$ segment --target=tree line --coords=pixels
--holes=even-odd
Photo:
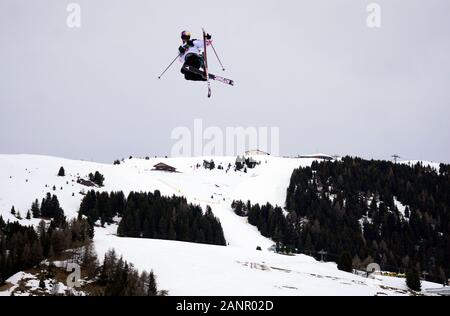
[[[93,231],[87,221],[82,219],[56,224],[53,220],[47,225],[45,221],[41,221],[36,229],[32,226],[23,226],[16,222],[5,222],[0,215],[0,285],[3,285],[7,278],[20,271],[28,269],[36,265],[46,258],[52,257],[61,253],[65,250],[71,248],[79,247],[89,242],[93,236]]]
[[[96,295],[111,296],[164,296],[168,294],[168,292],[164,290],[158,290],[155,273],[154,275],[153,269],[149,274],[146,270],[139,273],[132,263],[125,261],[122,257],[118,257],[114,250],[110,249],[105,255],[103,263],[99,270],[98,280],[97,282],[100,286],[100,292]]]
[[[67,221],[63,211],[56,196],[47,194],[40,205],[37,199],[32,203],[30,212],[37,218],[44,217],[49,219],[53,217],[51,221],[42,220],[36,228],[32,226],[23,226],[16,222],[5,222],[0,215],[0,286],[5,284],[6,280],[15,273],[37,266],[44,267],[41,264],[44,259],[48,258],[50,262],[41,271],[39,287],[45,289],[44,278],[54,278],[56,267],[51,263],[53,258],[70,249],[71,259],[75,262],[79,263],[87,277],[95,283],[94,291],[89,295],[114,296],[146,296],[167,295],[169,292],[157,289],[156,277],[153,271],[149,273],[145,271],[139,272],[132,264],[125,261],[122,257],[118,257],[113,249],[109,250],[105,255],[103,263],[99,264],[92,242],[94,234],[93,219],[81,217]],[[114,202],[119,200],[123,193],[118,195],[112,194],[111,206],[118,206]],[[57,295],[57,291],[53,287],[50,294]],[[96,213],[110,219],[104,212]],[[97,196],[105,196],[101,194]]]
[[[234,202],[232,206],[235,211],[242,216],[248,216],[248,222],[258,227],[262,234],[275,240],[279,251],[300,252],[319,257],[318,252],[323,249],[327,251],[327,257],[341,264],[342,267],[348,267],[348,257],[352,258],[350,267],[364,269],[371,262],[379,263],[382,269],[417,275],[425,271],[428,275],[427,279],[438,282],[445,282],[450,274],[450,212],[450,186],[449,165],[441,164],[439,170],[419,164],[412,166],[384,161],[365,160],[359,158],[345,157],[340,161],[331,161],[313,162],[311,166],[294,170],[287,190],[285,215],[280,207],[239,202]],[[406,207],[403,211],[399,203]]]
[[[214,215],[208,205],[204,213],[200,206],[187,203],[186,198],[174,196],[170,197],[162,196],[158,190],[152,193],[132,192],[125,198],[123,192],[100,193],[92,190],[85,195],[80,206],[79,216],[87,216],[90,222],[112,223],[115,216],[121,217],[117,232],[119,236],[129,237],[155,238],[221,245],[226,245],[222,227],[219,220]]]

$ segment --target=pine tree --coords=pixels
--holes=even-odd
[[[38,199],[37,199],[32,203],[31,207],[31,211],[34,218],[40,218],[41,216],[41,212]]]
[[[105,179],[103,175],[97,171],[96,170],[95,174],[90,173],[89,176],[89,180],[101,187],[102,186],[103,186],[104,179]]]
[[[104,178],[104,176],[97,171],[96,170],[95,177],[95,181],[99,186],[103,186]]]
[[[66,222],[66,218],[62,209],[63,208],[58,207],[54,212],[54,214],[52,222],[57,227],[63,227]]]
[[[45,289],[46,287],[44,279],[44,277],[41,277],[39,282],[39,286],[41,289]]]
[[[343,251],[339,257],[338,264],[338,269],[343,271],[352,272],[352,258],[349,252],[347,251]]]
[[[88,278],[92,278],[96,276],[99,264],[98,261],[97,256],[93,247],[92,243],[89,243],[89,244],[85,246],[82,259],[82,265],[84,268],[87,274]]]
[[[58,173],[58,176],[63,177],[65,176],[65,171],[63,167],[61,166]]]
[[[11,210],[11,214],[15,216],[16,214],[16,212],[14,206],[12,206]]]
[[[147,295],[150,296],[156,296],[158,292],[157,289],[156,277],[155,276],[153,271],[152,269],[149,275],[148,284],[148,288]]]
[[[409,289],[416,291],[421,291],[421,286],[420,277],[418,272],[417,269],[411,268],[407,271],[406,276],[406,283]]]
[[[31,215],[30,210],[28,210],[26,215],[26,219],[30,220],[31,219]]]

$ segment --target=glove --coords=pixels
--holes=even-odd
[[[211,40],[212,36],[208,33],[206,35],[206,39],[209,40]]]
[[[182,46],[180,46],[179,49],[180,54],[184,54],[186,50],[186,48]]]

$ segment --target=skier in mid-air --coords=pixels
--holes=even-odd
[[[204,64],[203,51],[205,46],[204,40],[192,39],[191,41],[191,35],[189,31],[184,31],[181,33],[181,37],[183,44],[179,48],[179,58],[183,65],[180,72],[184,74],[186,80],[199,81],[207,81],[206,76],[201,74],[192,72],[187,68],[192,67],[196,70],[200,70],[204,73]],[[207,46],[211,45],[211,35],[206,33],[206,44]]]
[[[209,72],[209,64],[207,55],[207,46],[211,46],[212,49],[224,72],[225,70],[222,64],[212,42],[210,33],[209,35],[202,27],[203,37],[202,35],[202,40],[194,39],[191,40],[191,35],[189,31],[183,31],[181,34],[182,44],[179,48],[179,52],[172,62],[168,65],[158,78],[159,80],[175,62],[177,58],[183,63],[183,67],[181,69],[181,73],[183,73],[186,80],[199,81],[206,81],[208,90],[208,98],[211,97],[211,88],[210,81],[212,80],[224,83],[225,84],[233,86],[235,81],[219,76],[218,76]]]

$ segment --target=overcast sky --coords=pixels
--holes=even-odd
[[[193,129],[194,119],[201,118],[205,127],[280,127],[280,153],[284,155],[319,152],[388,159],[394,152],[405,158],[450,162],[450,0],[416,0],[362,1],[358,0],[220,1],[90,0],[74,1],[36,0],[0,0],[0,153],[33,153],[107,162],[130,155],[168,155],[174,142],[170,139],[171,131],[180,125]],[[213,97],[207,100],[205,83],[185,82],[179,71],[181,65],[178,61],[160,81],[156,77],[177,54],[180,30],[188,29],[198,38],[203,25],[213,36],[216,47],[227,69],[224,75],[237,81],[234,88],[213,81]],[[381,4],[381,29],[368,29],[366,7],[371,1]],[[81,5],[81,29],[68,29],[66,6],[73,1]],[[222,73],[218,64],[210,53],[210,72]]]

